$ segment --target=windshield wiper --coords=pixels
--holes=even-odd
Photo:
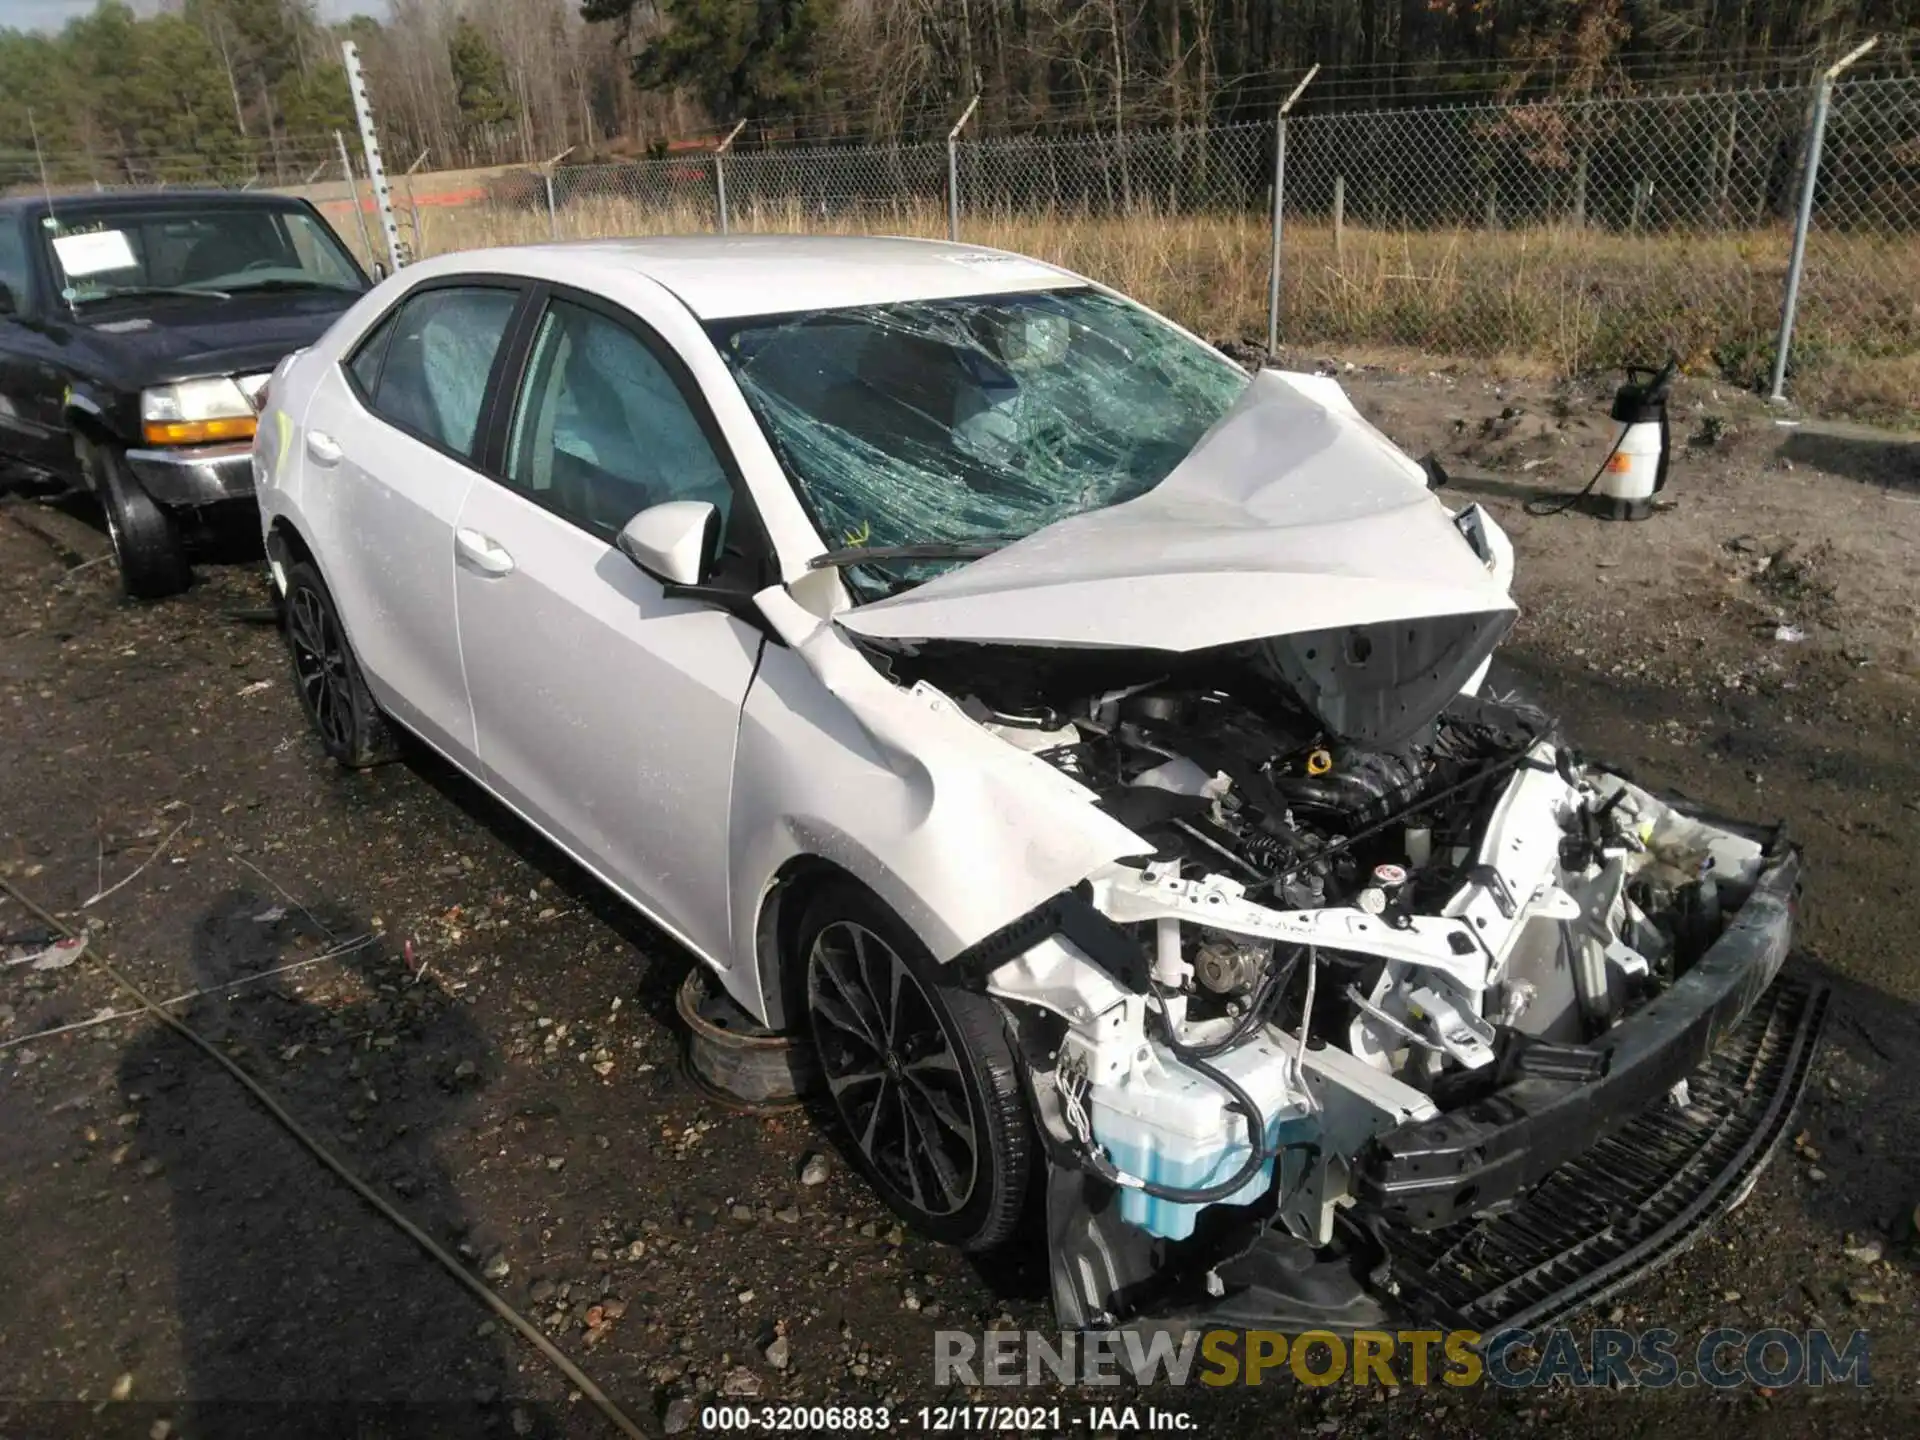
[[[361,293],[355,288],[314,279],[298,279],[282,277],[277,277],[250,282],[240,283],[229,282],[228,290],[233,293],[247,293],[285,291],[324,291],[346,293]]]
[[[901,561],[974,560],[993,553],[1011,542],[1007,540],[964,543],[925,543],[890,546],[854,547],[826,552],[809,560],[808,569],[838,568],[872,562]]]
[[[226,290],[181,286],[126,286],[108,288],[95,295],[75,296],[74,304],[86,304],[112,299],[178,296],[227,300],[232,297]]]

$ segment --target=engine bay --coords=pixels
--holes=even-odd
[[[989,992],[1018,1003],[1054,1067],[1034,1077],[1038,1116],[1062,1155],[1117,1187],[1124,1219],[1163,1240],[1187,1237],[1206,1207],[1272,1201],[1292,1232],[1323,1244],[1347,1194],[1343,1159],[1384,1129],[1467,1105],[1523,1074],[1597,1075],[1606,1061],[1589,1043],[1685,973],[1719,935],[1760,870],[1761,842],[1699,821],[1570,753],[1537,708],[1462,693],[1389,744],[1358,742],[1320,724],[1253,647],[1188,657],[967,649],[963,656],[930,648],[893,664],[949,696],[980,726],[1071,778],[1143,845],[1087,882],[1093,906],[1148,958],[1146,983],[1133,983],[1058,939],[993,972]]]

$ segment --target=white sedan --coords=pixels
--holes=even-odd
[[[1477,697],[1491,653],[1514,619],[1507,540],[1479,508],[1446,509],[1423,468],[1366,423],[1330,379],[1240,368],[1195,336],[1080,275],[1005,252],[911,240],[764,237],[599,242],[446,255],[389,278],[273,377],[254,452],[262,520],[300,694],[329,755],[350,766],[386,758],[396,726],[439,751],[691,951],[758,1020],[810,1034],[847,1150],[886,1199],[927,1233],[976,1250],[1002,1243],[1043,1196],[1063,1323],[1288,1317],[1354,1325],[1408,1312],[1486,1328],[1572,1302],[1672,1250],[1659,1206],[1682,1198],[1691,1225],[1732,1203],[1805,1077],[1799,1062],[1723,1086],[1712,1069],[1727,1045],[1809,1043],[1818,1005],[1770,983],[1786,952],[1798,858],[1776,833],[1701,819],[1567,753],[1536,710]],[[1550,1197],[1572,1183],[1594,1215]]]

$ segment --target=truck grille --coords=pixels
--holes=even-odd
[[[1481,1331],[1542,1325],[1598,1302],[1682,1249],[1742,1198],[1787,1127],[1807,1077],[1827,1003],[1827,992],[1782,976],[1771,986],[1704,1064],[1688,1078],[1686,1106],[1663,1099],[1548,1176],[1505,1211],[1424,1234],[1393,1225],[1375,1232],[1388,1249],[1391,1274],[1405,1306],[1435,1323]]]

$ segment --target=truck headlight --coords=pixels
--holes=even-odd
[[[223,377],[178,382],[142,391],[141,414],[144,440],[151,445],[179,445],[252,439],[256,431],[254,409],[234,379]]]

